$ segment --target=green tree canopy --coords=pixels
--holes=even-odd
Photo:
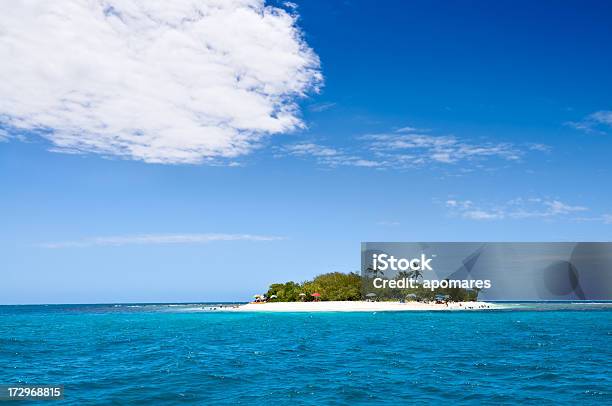
[[[355,273],[346,274],[338,272],[333,272],[320,275],[316,277],[311,281],[306,281],[301,284],[293,282],[271,284],[266,297],[277,296],[276,301],[288,301],[313,300],[311,294],[316,292],[321,294],[320,299],[326,301],[334,301],[357,300],[361,300],[361,279],[359,275]],[[300,297],[299,293],[306,293],[305,297]]]

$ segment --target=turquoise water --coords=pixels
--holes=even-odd
[[[104,403],[159,403],[317,405],[427,403],[501,404],[530,403],[539,405],[572,402],[578,404],[603,404],[612,402],[612,311],[611,306],[559,306],[517,305],[513,311],[366,313],[265,314],[204,311],[198,306],[72,306],[0,306],[0,384],[29,383],[64,384],[66,404]]]

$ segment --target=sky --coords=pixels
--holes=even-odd
[[[63,0],[58,2],[18,1],[0,20],[0,304],[59,303],[245,301],[274,282],[303,281],[321,273],[358,271],[361,241],[609,241],[612,237],[612,44],[612,6],[606,1],[527,2],[353,1],[262,2],[257,0],[148,2]]]

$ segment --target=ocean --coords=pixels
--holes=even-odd
[[[63,404],[252,404],[299,405],[410,404],[414,403],[461,404],[612,404],[612,305],[516,304],[509,310],[454,312],[345,313],[230,313],[210,310],[216,306],[196,305],[84,305],[0,306],[0,384],[22,383],[64,385],[64,400],[54,401]]]

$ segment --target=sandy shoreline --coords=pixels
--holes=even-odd
[[[232,311],[247,312],[368,312],[391,311],[425,311],[438,310],[442,311],[449,310],[483,310],[500,308],[502,306],[484,302],[462,302],[443,304],[412,302],[403,303],[397,302],[377,302],[355,301],[322,301],[320,302],[283,302],[261,303],[250,303],[231,309]]]

